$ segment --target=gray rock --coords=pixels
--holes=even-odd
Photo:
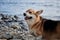
[[[23,40],[40,40],[41,38],[40,36],[39,38],[37,37],[32,36],[29,32],[28,26],[26,25],[25,20],[21,20],[18,16],[14,15],[16,16],[8,15],[0,14],[1,18],[0,19],[1,20],[0,23],[0,39],[12,40],[16,39]],[[3,19],[4,20],[1,19],[2,17]],[[7,18],[9,19],[4,19]],[[18,20],[17,21],[17,19],[18,19]],[[15,22],[15,20],[16,20],[16,21]]]

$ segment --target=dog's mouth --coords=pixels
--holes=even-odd
[[[26,15],[25,20],[32,19],[32,17],[27,17]]]

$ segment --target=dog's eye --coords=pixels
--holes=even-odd
[[[28,12],[31,13],[33,12]]]

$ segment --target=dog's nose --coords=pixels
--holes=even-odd
[[[26,13],[23,13],[24,16],[26,16]]]

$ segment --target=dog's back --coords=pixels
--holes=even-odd
[[[60,39],[60,35],[59,37],[60,34],[60,30],[59,32],[60,28],[59,30],[60,26],[60,21],[47,20],[46,20],[43,25],[43,38],[46,38],[44,39],[49,40]]]
[[[58,23],[57,21],[48,20],[44,22],[44,24],[43,28],[45,32],[49,32],[47,31],[51,32],[55,31]]]

